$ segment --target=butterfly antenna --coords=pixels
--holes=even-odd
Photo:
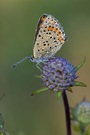
[[[28,56],[19,61],[14,64],[13,64],[12,68],[14,68],[19,64],[23,62],[25,60],[30,58]]]

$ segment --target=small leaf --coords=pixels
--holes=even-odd
[[[87,85],[86,84],[81,82],[75,81],[74,83],[74,87],[75,86],[87,87]]]
[[[31,95],[32,96],[40,93],[49,89],[45,87],[46,88],[43,88],[33,92]]]
[[[72,87],[68,87],[68,91],[71,92],[73,92],[71,88]]]
[[[79,132],[81,131],[80,124],[78,121],[72,120],[72,123],[74,131]]]
[[[86,60],[86,56],[83,61],[78,65],[75,67],[75,71],[79,70],[84,64]]]
[[[58,91],[57,93],[56,91],[57,100],[59,100],[61,95],[62,95],[62,91]]]

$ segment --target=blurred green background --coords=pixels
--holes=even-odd
[[[86,62],[84,66],[78,71],[77,75],[80,76],[77,80],[81,81],[87,84],[88,88],[74,87],[73,89],[73,93],[67,92],[69,100],[70,106],[73,107],[79,102],[81,101],[83,97],[90,101],[90,0],[30,0],[0,0],[0,60],[0,97],[5,94],[4,98],[0,102],[0,112],[3,116],[5,121],[5,128],[10,134],[15,135],[30,135],[28,134],[35,135],[66,135],[66,129],[64,112],[63,103],[61,98],[59,103],[58,103],[54,94],[50,94],[49,92],[45,92],[39,95],[31,97],[31,93],[36,90],[43,87],[40,79],[36,78],[35,79],[35,75],[39,75],[40,71],[36,67],[36,63],[33,63],[27,60],[21,64],[16,67],[15,69],[11,69],[11,66],[16,62],[26,56],[32,55],[33,49],[33,43],[37,21],[43,13],[51,14],[57,18],[60,22],[64,28],[66,34],[68,38],[68,40],[57,54],[57,56],[61,56],[67,58],[72,64],[76,65],[81,62],[86,55]],[[73,131],[73,135],[77,135],[77,133]]]

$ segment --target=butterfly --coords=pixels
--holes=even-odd
[[[32,61],[32,62],[36,62],[37,64],[37,65],[42,62],[43,63],[49,59],[49,58],[54,57],[54,56],[60,49],[65,42],[66,40],[66,36],[64,31],[63,28],[59,22],[54,16],[46,14],[43,14],[38,21],[37,25],[36,30],[34,41],[33,56],[28,56],[24,58],[12,66],[14,67],[18,64],[19,64],[25,60],[28,59]]]

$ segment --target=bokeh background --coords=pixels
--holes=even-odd
[[[36,78],[35,79],[35,75],[39,75],[40,71],[36,67],[36,63],[31,63],[33,62],[27,60],[13,69],[11,67],[14,63],[26,56],[32,55],[33,49],[33,43],[37,21],[43,13],[51,14],[57,18],[60,22],[64,28],[66,34],[68,38],[68,40],[57,54],[57,56],[64,57],[68,59],[72,64],[76,65],[81,62],[86,55],[86,61],[83,67],[78,71],[77,75],[79,76],[78,80],[83,82],[87,84],[88,88],[76,87],[73,88],[73,93],[67,92],[69,101],[71,107],[73,107],[85,97],[90,102],[90,1],[88,0],[0,0],[0,96],[3,100],[0,100],[0,112],[3,116],[5,121],[5,128],[10,134],[15,135],[48,135],[52,134],[53,135],[66,135],[66,129],[64,111],[62,97],[58,103],[54,94],[50,94],[49,92],[45,92],[35,96],[31,97],[31,93],[36,90],[43,87],[40,79]],[[73,135],[77,135],[77,133],[73,131]],[[3,93],[5,96],[2,98]]]

